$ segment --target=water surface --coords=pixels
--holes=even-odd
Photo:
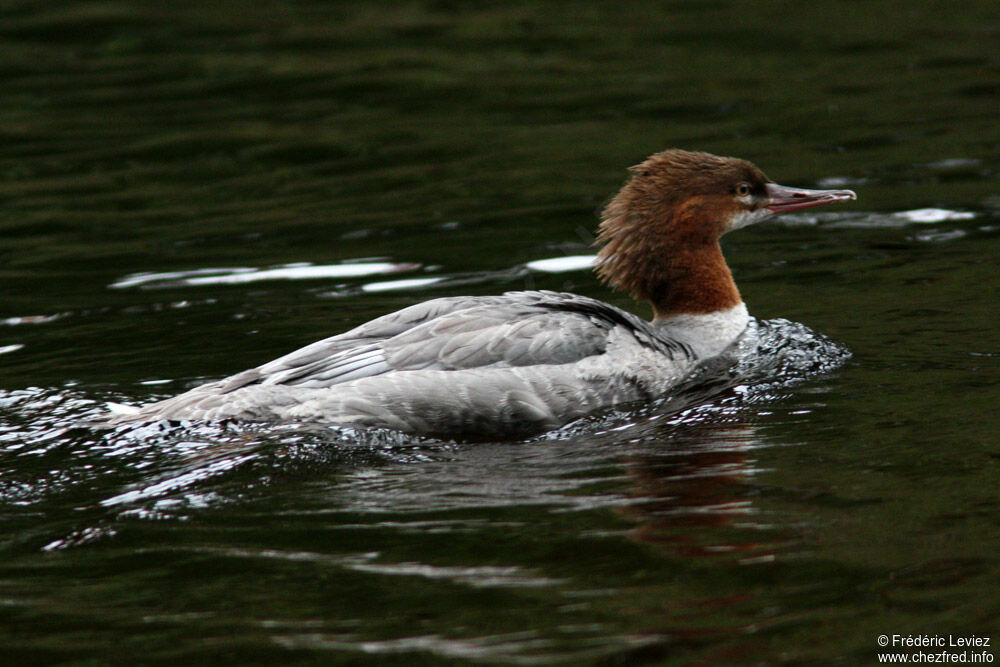
[[[305,662],[670,663],[875,662],[879,634],[976,634],[1000,643],[999,542],[997,259],[1000,254],[1000,66],[995,3],[881,2],[620,4],[516,3],[469,8],[446,2],[322,3],[8,3],[0,27],[0,547],[0,641],[11,661]],[[743,368],[745,380],[526,441],[463,443],[294,425],[154,426],[110,434],[80,426],[111,401],[139,404],[260,363],[389,311],[435,296],[536,288],[576,291],[646,314],[645,308],[603,288],[587,269],[598,210],[624,180],[626,167],[669,145],[746,157],[782,184],[856,189],[858,202],[787,217],[728,237],[724,249],[752,313],[787,345],[780,368]]]

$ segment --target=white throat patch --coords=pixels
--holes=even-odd
[[[771,216],[772,212],[767,207],[763,207],[753,211],[744,210],[735,214],[730,218],[729,231],[739,229],[759,222]]]

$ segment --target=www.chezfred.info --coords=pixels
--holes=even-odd
[[[879,647],[893,649],[892,652],[878,652],[878,663],[948,663],[989,664],[995,662],[990,637],[974,635],[895,634],[891,635],[881,634],[876,640]]]

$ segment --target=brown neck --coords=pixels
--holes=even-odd
[[[651,302],[656,320],[682,314],[705,314],[738,306],[742,301],[718,241],[722,229],[699,221],[716,219],[704,200],[695,199],[669,217],[656,208],[633,216],[627,190],[612,201],[606,209],[597,242],[604,244],[599,253],[598,273],[606,282],[638,299]]]
[[[672,255],[661,263],[660,269],[647,283],[645,292],[654,309],[654,319],[658,320],[681,314],[704,314],[732,308],[740,304],[742,299],[717,241],[705,246],[674,251]]]

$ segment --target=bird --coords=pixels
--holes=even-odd
[[[412,305],[306,346],[267,363],[143,407],[121,406],[104,421],[110,426],[161,421],[211,421],[316,422],[341,427],[390,429],[416,435],[460,437],[508,437],[541,433],[609,409],[650,402],[667,395],[701,365],[725,352],[749,325],[749,315],[720,246],[721,236],[779,214],[857,198],[852,190],[816,190],[778,185],[748,160],[674,148],[655,153],[631,169],[628,179],[602,211],[598,228],[595,270],[605,284],[653,307],[650,321],[593,297],[543,290],[513,291],[498,295],[441,297]]]

